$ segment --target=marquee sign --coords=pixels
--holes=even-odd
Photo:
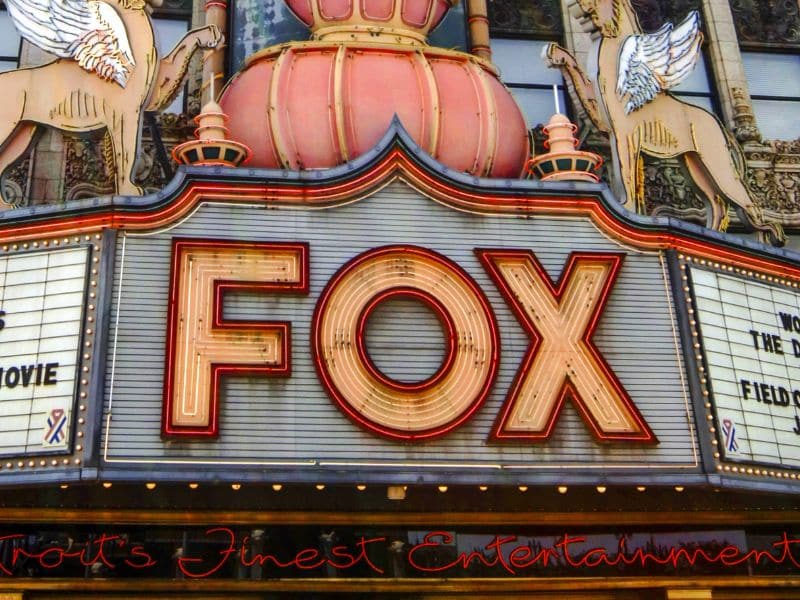
[[[496,378],[500,341],[495,317],[484,292],[461,267],[440,254],[420,246],[392,245],[369,249],[342,267],[326,286],[314,310],[312,350],[320,381],[345,415],[376,434],[408,441],[441,436],[463,424],[481,407]],[[268,293],[308,293],[309,249],[307,244],[245,242],[209,239],[174,239],[164,389],[164,435],[169,436],[218,436],[220,376],[291,376],[290,345],[292,323],[224,318],[225,295],[235,292]],[[493,435],[498,439],[546,440],[550,437],[565,401],[572,400],[598,441],[657,441],[591,338],[623,259],[623,254],[571,253],[557,288],[532,252],[518,249],[499,250],[475,249],[476,254],[515,311],[533,341],[521,365]],[[383,373],[371,359],[366,340],[369,319],[377,307],[395,298],[407,298],[430,308],[443,327],[444,357],[431,376],[403,383]]]
[[[49,239],[33,237],[0,252],[4,274],[0,339],[11,344],[0,372],[0,393],[27,391],[32,395],[2,402],[4,440],[17,440],[0,465],[0,472],[38,481],[40,468],[97,469],[89,477],[157,482],[193,477],[235,482],[317,483],[558,484],[577,480],[672,485],[708,480],[708,470],[792,479],[800,466],[800,386],[800,302],[790,268],[733,248],[739,266],[722,265],[713,245],[697,242],[684,248],[660,234],[622,235],[605,213],[586,214],[598,204],[548,200],[541,210],[533,205],[537,192],[513,210],[491,197],[480,207],[457,198],[452,188],[434,200],[401,178],[354,198],[307,195],[271,206],[258,185],[247,200],[237,199],[245,184],[214,183],[209,201],[187,189],[146,217],[129,208],[114,216],[117,234],[102,236],[102,212],[86,224],[99,229]],[[49,328],[3,338],[20,329],[21,305],[9,304],[14,295],[41,299],[38,316]],[[710,428],[714,446],[703,455],[697,424]],[[59,451],[63,456],[26,456]]]
[[[723,457],[728,460],[791,468],[800,468],[800,292],[785,282],[738,269],[722,269],[696,265],[687,266],[692,283],[698,330],[701,335],[710,393],[716,415],[717,442]]]
[[[516,218],[451,210],[398,182],[362,200],[321,210],[263,210],[256,205],[203,204],[178,224],[141,232],[122,231],[117,241],[110,315],[102,460],[106,469],[172,469],[189,465],[220,466],[214,477],[242,478],[237,470],[280,470],[280,480],[330,481],[330,477],[371,481],[370,474],[412,472],[446,481],[553,475],[569,469],[631,469],[699,471],[699,453],[688,423],[694,419],[685,381],[665,256],[656,251],[637,251],[604,236],[588,218]]]
[[[24,455],[64,452],[69,448],[78,374],[82,321],[88,274],[89,246],[29,252],[0,257],[0,455]]]

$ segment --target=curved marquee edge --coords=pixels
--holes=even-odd
[[[452,208],[482,214],[588,216],[606,233],[622,242],[644,250],[673,249],[713,260],[732,261],[745,267],[784,277],[800,278],[800,253],[721,233],[670,217],[647,217],[626,211],[605,184],[578,182],[546,182],[518,179],[485,179],[454,171],[440,164],[417,145],[396,117],[378,144],[369,152],[346,164],[327,170],[299,171],[217,167],[181,167],[173,180],[159,192],[144,197],[108,196],[70,202],[65,205],[43,205],[0,212],[0,244],[51,235],[68,235],[109,228],[133,231],[160,228],[186,216],[200,203],[210,201],[251,204],[260,202],[269,207],[284,206],[318,208],[332,207],[365,198],[398,178],[430,198]]]

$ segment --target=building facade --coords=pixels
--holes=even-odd
[[[82,137],[45,127],[2,176],[7,207],[0,219],[0,598],[271,597],[521,597],[713,599],[800,597],[800,513],[796,510],[800,462],[800,254],[796,253],[796,140],[800,95],[795,93],[800,10],[796,2],[595,0],[560,2],[401,0],[251,2],[157,6],[150,16],[157,40],[199,39],[208,49],[173,104],[143,113],[137,165],[129,182],[145,188],[142,196],[119,194],[119,146],[112,132]],[[618,140],[624,125],[601,90],[606,80],[633,97],[620,74],[591,64],[599,44],[632,26],[649,53],[654,39],[679,49],[692,9],[700,14],[696,70],[628,134],[636,193],[629,201]],[[42,53],[13,33],[12,17],[0,20],[0,59],[10,67],[42,63]],[[574,72],[565,79],[539,56],[556,57],[556,42],[598,83],[593,92]],[[749,197],[722,201],[714,164],[733,169]],[[224,32],[226,43],[182,35],[202,25]],[[774,247],[747,227],[786,233],[786,247]],[[606,159],[597,177],[591,171],[595,153]],[[692,147],[681,153],[683,118]],[[728,140],[722,153],[709,151],[716,138]],[[567,111],[575,127],[550,115]],[[542,176],[528,174],[531,155]]]

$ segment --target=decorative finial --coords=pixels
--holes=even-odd
[[[565,115],[557,113],[551,117],[549,122],[543,129],[548,138],[544,143],[545,148],[550,151],[534,157],[529,160],[527,166],[527,171],[542,180],[579,180],[593,182],[598,182],[599,178],[593,171],[597,170],[603,162],[601,156],[591,152],[576,150],[579,141],[573,136],[577,128]]]
[[[214,82],[212,78],[210,95],[212,99],[204,105],[201,112],[195,119],[198,126],[195,132],[196,139],[181,144],[173,148],[173,157],[178,163],[202,166],[226,166],[235,167],[249,159],[251,154],[250,148],[244,144],[228,139],[228,130],[225,124],[228,118],[214,98]]]
[[[750,143],[761,143],[762,137],[757,127],[756,120],[746,93],[742,88],[736,87],[732,89],[733,102],[733,119],[735,124],[734,129],[735,135],[738,141],[743,144]]]

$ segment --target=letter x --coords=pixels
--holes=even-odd
[[[532,340],[495,425],[493,435],[497,440],[512,439],[545,440],[549,438],[566,399],[570,397],[598,441],[634,441],[654,443],[658,440],[641,416],[627,393],[591,340],[622,261],[622,255],[607,253],[572,253],[556,286],[532,252],[525,250],[487,250],[477,249],[476,253]]]

